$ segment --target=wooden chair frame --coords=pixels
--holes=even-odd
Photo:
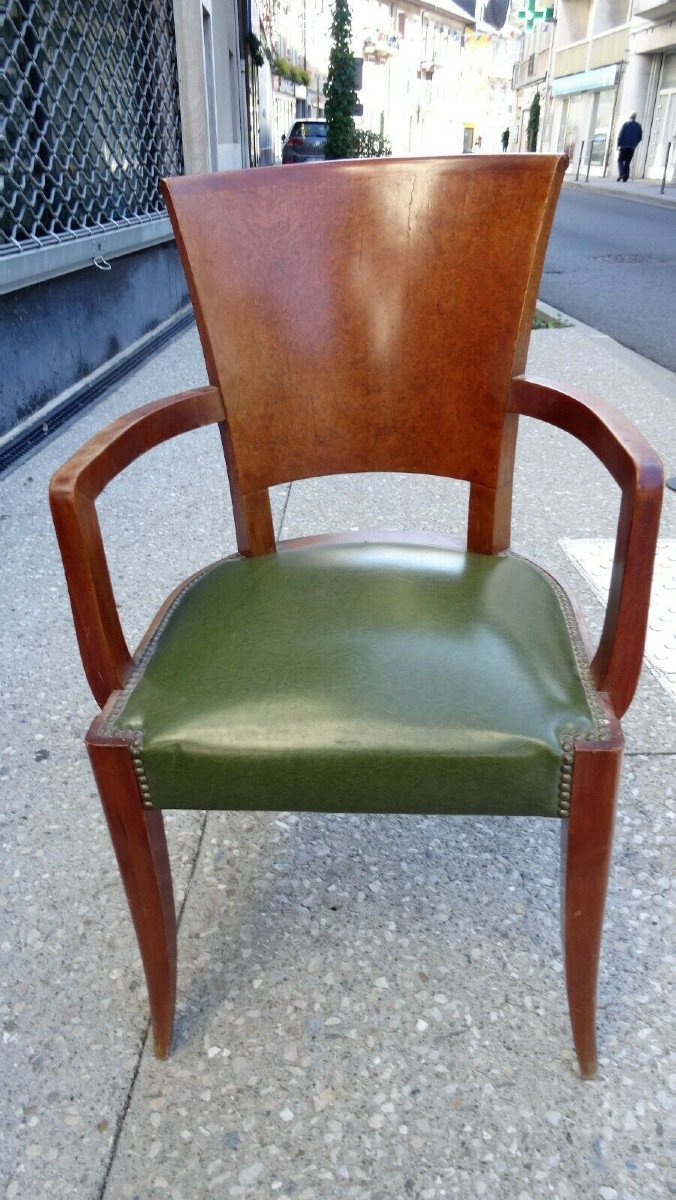
[[[595,1020],[596,986],[616,791],[623,743],[619,720],[633,697],[642,661],[663,483],[660,461],[631,424],[602,401],[523,375],[537,290],[559,189],[567,161],[564,156],[508,156],[323,164],[305,172],[270,169],[163,181],[163,188],[190,288],[211,386],[167,398],[121,418],[92,440],[53,477],[51,501],[85,672],[102,713],[89,729],[87,744],[132,914],[147,978],[156,1055],[169,1053],[174,1016],[176,975],[176,919],[162,813],[145,807],[131,733],[111,734],[105,719],[135,665],[119,621],[96,512],[95,500],[109,481],[144,452],[174,436],[212,423],[219,426],[230,483],[238,550],[245,557],[292,550],[317,538],[276,545],[268,488],[302,478],[367,470],[421,472],[467,480],[470,488],[466,550],[489,556],[509,549],[514,459],[520,415],[545,421],[572,434],[598,457],[622,491],[610,592],[600,641],[595,653],[579,624],[603,718],[597,740],[574,739],[564,746],[559,794],[563,833],[563,943],[573,1037],[583,1076],[596,1071]],[[318,313],[323,320],[323,337],[313,357],[292,353],[313,337]],[[265,279],[251,271],[251,249],[264,246]],[[286,251],[295,239],[306,248],[302,260]],[[450,545],[451,540],[414,535],[417,542]],[[166,609],[166,604],[141,643],[137,658]],[[313,222],[305,224],[306,205],[312,205]]]
[[[601,638],[595,653],[589,653],[592,677],[606,705],[609,737],[602,742],[575,741],[569,817],[562,820],[562,914],[565,967],[573,1036],[583,1078],[595,1075],[597,1065],[595,1027],[596,987],[616,796],[623,741],[618,721],[631,701],[640,672],[647,622],[651,579],[663,488],[661,461],[629,421],[602,400],[578,391],[566,392],[542,380],[519,376],[513,380],[509,408],[515,422],[521,414],[558,426],[585,444],[608,470],[622,491],[610,592]],[[125,683],[135,662],[121,630],[95,506],[96,497],[117,474],[148,450],[173,437],[205,425],[218,424],[227,443],[222,396],[216,386],[210,386],[161,400],[120,418],[95,437],[54,476],[49,496],[63,560],[84,669],[97,702],[104,707]],[[145,810],[133,766],[130,737],[102,735],[99,715],[87,735],[87,745],[134,922],[148,986],[156,1056],[168,1056],[174,1020],[177,956],[175,910],[162,812]],[[470,500],[467,548],[504,543],[504,516],[494,509],[493,524],[486,530],[484,506]],[[263,546],[268,542],[266,505],[259,500],[247,513],[263,512]],[[240,553],[251,553],[250,538],[239,519]],[[142,640],[138,655],[171,600],[171,596]],[[504,501],[511,502],[511,478]],[[294,545],[318,539],[297,539]]]

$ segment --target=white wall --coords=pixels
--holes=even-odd
[[[560,0],[557,12],[557,22],[555,43],[557,49],[568,44],[584,40],[588,36],[592,6],[592,0]]]
[[[244,92],[239,59],[235,0],[174,0],[174,14],[185,169],[187,174],[222,169],[238,169],[245,165],[248,159]]]

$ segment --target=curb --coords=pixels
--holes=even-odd
[[[598,181],[564,180],[564,188],[575,188],[579,190],[617,197],[627,200],[632,200],[642,203],[647,203],[664,207],[676,208],[676,196],[661,195],[658,191],[656,194],[651,193],[641,194],[632,189],[623,189],[618,185],[611,182],[605,184]]]
[[[577,319],[538,299],[535,307],[546,315],[574,327],[591,340],[604,343],[604,349],[620,362],[634,371],[676,403],[676,373],[626,347],[607,334],[583,323]]]

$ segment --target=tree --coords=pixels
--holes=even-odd
[[[537,142],[540,120],[540,97],[539,92],[536,92],[530,107],[528,124],[527,129],[527,150],[534,153],[537,149]]]
[[[347,0],[334,0],[331,34],[332,38],[327,83],[325,87],[326,103],[327,135],[325,153],[327,159],[351,158],[355,153],[356,130],[353,114],[357,99],[355,88],[355,60],[350,48],[351,34],[351,12]]]

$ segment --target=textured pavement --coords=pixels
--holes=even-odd
[[[669,816],[673,808],[676,714],[673,698],[649,669],[624,724],[627,745],[601,971],[599,1030],[601,1073],[596,1083],[581,1083],[574,1070],[559,947],[558,823],[523,820],[263,814],[170,814],[167,823],[179,905],[179,1011],[173,1056],[157,1064],[147,1044],[147,1002],[136,945],[81,738],[95,710],[81,671],[45,494],[51,471],[111,418],[138,405],[205,379],[197,338],[191,330],[0,483],[2,621],[0,867],[0,1194],[10,1200],[200,1200],[204,1197],[293,1200],[432,1200],[448,1198],[650,1200],[668,1195],[665,1141],[669,1109]],[[235,546],[218,435],[208,428],[156,449],[108,488],[99,506],[126,632],[133,644],[172,585]],[[554,568],[579,598],[593,630],[599,630],[600,603],[560,542],[612,537],[618,508],[615,486],[585,450],[561,433],[523,421],[517,468],[514,545]],[[466,486],[427,478],[362,476],[300,483],[274,491],[276,528],[288,537],[333,528],[427,528],[463,532]],[[633,418],[676,474],[675,379],[580,326],[534,333],[529,370],[601,393]],[[663,536],[676,537],[676,494],[666,492]]]

